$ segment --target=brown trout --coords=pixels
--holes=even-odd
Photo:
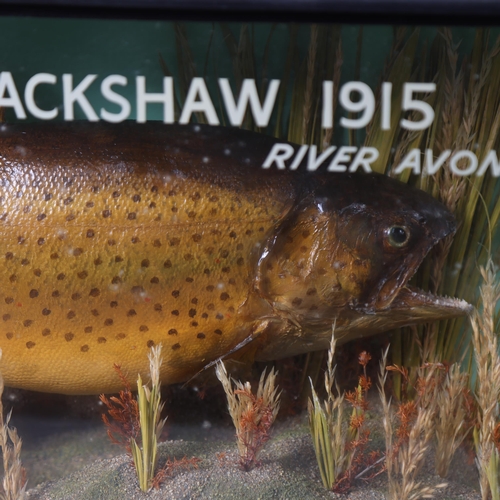
[[[163,344],[162,380],[167,383],[183,382],[215,360],[244,351],[248,359],[269,360],[328,347],[334,321],[339,342],[410,324],[466,315],[470,306],[462,301],[435,296],[406,286],[425,256],[438,241],[455,231],[455,221],[446,208],[428,195],[384,176],[328,173],[314,175],[260,168],[275,140],[267,136],[226,128],[153,124],[77,124],[3,125],[0,134],[0,238],[0,347],[3,352],[0,369],[8,386],[48,392],[83,394],[118,391],[121,385],[112,367],[117,363],[133,381],[138,373],[146,377],[150,346]]]

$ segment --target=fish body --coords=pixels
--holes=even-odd
[[[121,389],[112,365],[119,364],[129,377],[147,373],[150,346],[163,344],[162,380],[167,383],[184,382],[213,361],[245,350],[254,359],[268,360],[327,347],[334,320],[340,342],[403,325],[466,314],[469,306],[464,302],[434,297],[405,286],[431,247],[455,230],[455,221],[447,209],[426,194],[383,176],[347,174],[305,174],[259,169],[275,140],[263,135],[225,128],[152,124],[76,124],[8,125],[0,131],[0,345],[3,355],[0,366],[6,385],[39,391],[78,394],[112,392]]]

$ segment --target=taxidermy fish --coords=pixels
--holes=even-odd
[[[7,386],[48,392],[86,394],[118,391],[121,384],[112,366],[117,363],[133,381],[139,372],[146,378],[150,346],[163,344],[162,382],[183,382],[218,358],[243,352],[253,360],[270,360],[328,347],[334,320],[339,343],[405,325],[461,316],[470,310],[466,302],[425,293],[406,285],[432,246],[455,231],[454,217],[444,206],[425,193],[384,176],[352,174],[311,174],[260,168],[275,141],[270,137],[234,129],[198,126],[72,123],[68,124],[3,125],[0,135],[0,282],[0,347],[3,352],[0,368]]]

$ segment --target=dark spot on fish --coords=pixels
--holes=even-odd
[[[205,312],[203,313],[202,313],[201,317],[204,319],[208,318],[208,314]]]
[[[155,342],[152,340],[148,340],[146,344],[148,348],[151,348],[155,346]]]
[[[104,322],[104,326],[109,326],[113,325],[113,319],[109,318],[107,318]]]
[[[14,334],[11,332],[7,332],[6,334],[6,338],[10,340],[11,339],[13,338]]]
[[[136,214],[135,212],[131,212],[132,213],[129,213],[127,218],[129,219],[127,220],[135,220],[136,218]]]
[[[220,253],[221,257],[223,258],[227,258],[229,254],[229,251],[227,250],[222,250]]]
[[[56,298],[60,296],[60,292],[57,290],[56,290],[52,292],[52,297]]]
[[[314,288],[311,288],[307,290],[306,295],[308,296],[312,296],[316,294],[317,292],[318,291]]]
[[[7,321],[11,319],[11,315],[9,314],[4,314],[2,318],[4,320],[2,321]]]
[[[139,327],[139,331],[141,332],[145,332],[149,331],[149,330],[148,326],[144,325],[142,325]]]
[[[32,298],[33,299],[38,297],[39,295],[39,294],[38,290],[34,289],[33,289],[31,290],[30,290],[29,294],[30,298]]]
[[[57,280],[60,280],[61,281],[65,279],[66,275],[63,273],[59,273],[57,276]]]
[[[46,218],[46,214],[42,213],[43,214],[39,214],[37,217],[37,220],[40,221],[44,220]]]
[[[25,266],[29,264],[31,262],[27,259],[22,259],[21,261],[21,265]]]
[[[188,253],[184,255],[184,259],[187,261],[189,261],[193,260],[193,255],[189,253]]]
[[[136,202],[136,203],[141,201],[141,196],[137,194],[135,194],[132,198],[133,201]]]
[[[197,243],[201,241],[202,237],[200,234],[196,234],[192,235],[192,237],[193,241]]]
[[[245,258],[241,257],[239,258],[238,258],[236,262],[238,266],[239,265],[240,266],[244,265],[244,259]]]
[[[222,294],[221,292],[220,299],[222,301],[227,301],[225,300],[229,299],[229,294],[225,292],[223,292]]]
[[[72,300],[79,300],[81,298],[81,294],[77,292],[76,292],[71,295]]]
[[[175,246],[179,245],[180,241],[180,239],[178,238],[172,238],[171,240],[170,238],[169,245],[171,246]]]
[[[89,346],[87,345],[83,345],[83,347],[82,345],[80,349],[81,351],[82,352],[88,352],[89,350]]]
[[[149,259],[143,259],[141,263],[141,267],[146,268],[148,268],[150,264],[150,263]]]
[[[121,340],[125,338],[126,338],[126,334],[124,333],[119,333],[115,336],[116,340]]]
[[[106,342],[106,338],[102,337],[98,337],[97,341],[100,345],[101,344]]]
[[[157,248],[161,247],[161,243],[160,240],[156,239],[155,241],[154,239],[153,246]]]
[[[127,316],[130,317],[136,316],[137,313],[136,313],[135,309],[131,309],[127,312]]]
[[[38,269],[34,269],[33,272],[33,274],[38,277],[42,276],[41,275],[41,270],[37,268]]]
[[[91,326],[87,326],[84,328],[84,332],[87,333],[92,333],[93,329],[93,327]]]
[[[122,279],[118,276],[114,276],[116,277],[113,277],[111,283],[113,284],[117,284],[122,283]]]
[[[230,272],[230,268],[228,265],[227,267],[223,267],[221,271],[224,273],[228,273]]]
[[[202,332],[201,332],[197,334],[197,338],[199,339],[203,339],[205,338],[205,334]]]
[[[77,273],[78,278],[81,279],[85,279],[88,275],[89,274],[85,271],[81,271]]]
[[[70,310],[67,314],[67,319],[73,319],[76,315],[76,313],[72,310]]]
[[[103,218],[107,218],[111,216],[111,211],[109,210],[104,210],[102,213]]]
[[[159,278],[157,277],[153,277],[152,279],[151,277],[150,283],[155,284],[159,284]]]
[[[86,237],[89,238],[93,238],[95,234],[95,233],[92,229],[88,229],[90,230],[87,230]]]
[[[113,198],[118,198],[120,195],[121,194],[117,191],[114,191],[112,194]]]
[[[46,328],[42,330],[42,336],[47,336],[51,334],[51,330],[47,328]]]
[[[178,290],[174,290],[173,292],[172,290],[172,295],[174,298],[178,298],[180,294],[180,291]]]
[[[99,316],[99,311],[96,309],[92,309],[91,312],[92,315],[96,317]]]
[[[295,297],[292,301],[292,305],[295,307],[297,307],[301,305],[302,301],[302,299],[298,297]]]
[[[32,326],[33,322],[33,320],[27,319],[28,320],[24,320],[23,323],[24,327],[28,327]]]
[[[234,231],[232,231],[229,233],[229,237],[232,238],[236,238],[237,235],[236,234]]]
[[[170,329],[168,332],[169,335],[177,335],[178,333],[176,329]]]
[[[5,303],[8,304],[10,304],[14,302],[14,299],[11,297],[6,297],[5,299]]]
[[[204,274],[209,275],[210,275],[210,271],[207,267],[205,270],[204,268]]]
[[[73,340],[74,336],[74,334],[70,332],[66,333],[64,337],[65,337],[66,341],[68,341],[68,342],[72,340]]]
[[[218,335],[222,335],[223,332],[219,329],[216,329],[215,328],[214,333]]]
[[[221,320],[223,319],[223,315],[220,313],[219,313],[216,315],[216,319]]]
[[[116,245],[116,241],[113,239],[109,239],[107,243],[109,246],[113,246]]]
[[[162,305],[158,303],[156,304],[154,304],[154,310],[160,312],[162,311]]]
[[[191,283],[195,280],[191,277],[187,277],[185,281],[189,283]]]
[[[120,256],[115,256],[115,263],[119,263],[123,262],[124,259]]]
[[[30,349],[36,346],[35,342],[29,341],[26,343],[26,347],[29,349]]]
[[[94,265],[99,266],[97,265],[101,265],[103,261],[99,258],[98,258],[94,260]]]
[[[50,256],[51,259],[54,260],[59,258],[59,257],[58,253],[52,253]]]
[[[164,267],[166,268],[170,268],[172,267],[172,263],[171,263],[170,259],[167,259],[164,263]]]
[[[197,313],[196,309],[192,308],[191,308],[188,313],[189,317],[193,318]]]
[[[171,314],[175,316],[179,316],[179,311],[177,310],[173,310],[172,309]]]
[[[181,345],[179,343],[175,343],[177,344],[172,345],[172,350],[176,350],[180,349]]]

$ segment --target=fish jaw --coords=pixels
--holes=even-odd
[[[425,292],[414,287],[406,286],[401,289],[388,308],[375,312],[369,312],[355,309],[337,311],[337,316],[330,321],[321,321],[309,323],[306,328],[297,328],[290,323],[271,323],[261,341],[255,357],[256,361],[269,361],[317,350],[328,349],[333,333],[339,346],[352,340],[365,338],[397,328],[412,325],[455,318],[468,315],[472,312],[473,307],[464,300],[440,296]]]

